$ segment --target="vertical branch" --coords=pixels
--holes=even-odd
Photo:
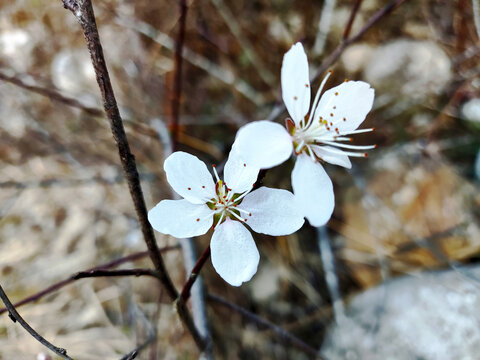
[[[349,37],[353,23],[355,19],[361,4],[363,0],[356,0],[356,2],[350,14],[350,16],[346,26],[344,30],[343,36],[343,40],[345,40]]]
[[[38,341],[43,345],[51,350],[63,358],[69,360],[74,360],[67,355],[67,351],[65,349],[57,347],[49,342],[35,331],[20,315],[16,310],[5,293],[2,287],[0,285],[0,297],[3,302],[8,310],[9,311],[9,315],[13,322],[17,322],[31,335]]]
[[[174,150],[176,149],[178,140],[179,122],[180,103],[182,88],[182,67],[183,61],[182,55],[185,38],[186,17],[188,8],[187,7],[186,0],[180,0],[180,9],[179,28],[175,48],[174,74],[175,74],[172,100],[171,104],[172,108],[171,131],[172,135],[172,145]]]
[[[178,294],[166,269],[154,236],[153,230],[148,220],[147,210],[134,157],[130,149],[112,87],[103,53],[91,0],[62,0],[65,8],[70,10],[75,16],[82,27],[102,97],[106,114],[110,122],[110,126],[114,137],[133,201],[144,239],[148,248],[150,257],[168,294],[172,301],[176,299]],[[197,345],[202,350],[205,346],[204,341],[195,326],[188,311],[184,308],[178,313],[191,333]]]

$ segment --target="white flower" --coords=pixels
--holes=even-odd
[[[295,195],[303,209],[306,217],[313,226],[324,225],[329,219],[333,211],[334,203],[333,187],[331,181],[319,161],[323,161],[349,168],[352,166],[348,156],[366,156],[363,150],[371,149],[376,146],[357,146],[344,143],[352,140],[348,135],[372,131],[373,129],[356,130],[373,106],[374,91],[367,82],[355,81],[347,81],[325,92],[320,99],[320,93],[330,74],[325,77],[321,84],[309,113],[311,96],[308,61],[301,43],[297,43],[285,54],[281,71],[282,91],[283,100],[292,119],[287,119],[287,128],[269,121],[258,121],[243,126],[238,132],[233,148],[249,163],[260,168],[269,168],[280,164],[289,158],[293,152],[298,156],[292,175],[292,185]],[[361,153],[350,150],[362,150]]]
[[[162,233],[181,238],[203,235],[213,226],[215,230],[210,243],[212,263],[218,274],[231,285],[238,286],[247,281],[256,273],[259,260],[259,254],[250,232],[243,224],[247,224],[253,231],[270,235],[285,235],[293,233],[304,224],[303,216],[296,206],[293,194],[285,190],[262,187],[252,192],[252,190],[260,169],[248,165],[232,153],[225,165],[224,172],[225,182],[220,180],[214,166],[215,182],[204,163],[194,156],[184,152],[175,152],[165,160],[164,167],[169,184],[184,200],[163,200],[148,212],[148,217],[153,228]]]

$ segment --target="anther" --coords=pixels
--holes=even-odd
[[[333,117],[335,115],[332,113],[330,113],[330,116]]]
[[[202,186],[202,188],[205,188],[205,186]]]
[[[335,92],[335,96],[338,96],[338,92]]]
[[[344,116],[343,121],[346,121],[346,118]]]
[[[331,70],[327,71],[331,74],[334,72]]]
[[[348,82],[350,80],[347,78],[346,77],[345,82]]]
[[[244,162],[243,166],[246,167],[246,164]]]
[[[364,157],[368,157],[368,154],[366,153],[364,153]]]

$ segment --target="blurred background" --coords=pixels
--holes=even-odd
[[[295,234],[278,238],[254,234],[261,256],[258,273],[240,288],[231,287],[216,274],[208,260],[202,271],[206,291],[217,294],[291,332],[315,349],[322,349],[325,359],[477,359],[480,345],[480,270],[478,266],[480,243],[480,96],[479,59],[480,12],[478,0],[408,0],[373,26],[330,67],[334,71],[326,89],[347,79],[367,81],[377,90],[374,107],[361,127],[376,127],[376,132],[356,135],[355,144],[378,144],[366,159],[354,158],[352,170],[324,165],[335,185],[336,211],[325,229],[317,230],[307,224]],[[0,2],[0,282],[12,301],[17,301],[75,273],[145,249],[108,123],[101,112],[102,104],[81,28],[60,1],[20,0]],[[238,128],[248,122],[263,119],[281,107],[280,70],[283,54],[297,41],[304,42],[312,75],[339,43],[356,1],[259,0],[249,1],[189,1],[183,57],[183,87],[180,102],[179,149],[193,153],[209,164],[225,161]],[[171,124],[175,47],[180,12],[177,0],[95,0],[94,5],[104,52],[130,143],[138,165],[148,209],[172,194],[163,172],[165,128]],[[195,359],[199,355],[191,336],[185,332],[167,297],[151,279],[141,278],[104,278],[80,280],[32,304],[19,308],[20,313],[38,332],[77,359],[119,359],[157,330],[157,342],[139,354],[138,359]],[[229,359],[263,358],[308,359],[310,355],[284,342],[273,330],[259,327],[244,317],[209,301],[206,306],[215,357]],[[4,314],[0,316],[0,359],[48,359],[47,350]],[[363,0],[350,32],[354,36],[378,10],[390,3],[384,0]],[[266,173],[264,185],[291,189],[289,174],[294,165],[292,160]],[[165,262],[178,289],[186,277],[180,248],[165,252]],[[176,245],[179,240],[156,233],[159,246]],[[194,241],[200,255],[210,241],[210,233]],[[123,267],[152,267],[148,258]],[[288,113],[284,111],[274,119],[282,124]]]

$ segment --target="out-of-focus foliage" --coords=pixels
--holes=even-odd
[[[327,229],[336,261],[336,273],[344,300],[392,278],[418,271],[451,267],[455,262],[476,263],[480,246],[478,172],[475,162],[480,145],[478,65],[480,50],[470,1],[409,0],[369,30],[358,42],[347,49],[334,67],[327,88],[348,78],[370,82],[377,92],[374,107],[363,126],[376,126],[376,133],[355,137],[356,144],[379,144],[366,159],[354,159],[353,171],[326,165],[334,183],[337,207]],[[145,249],[106,119],[0,80],[0,281],[12,300],[18,300],[76,272]],[[249,121],[264,119],[280,101],[280,68],[283,55],[295,41],[303,41],[313,72],[338,44],[355,1],[336,1],[323,53],[312,50],[320,36],[318,23],[323,9],[321,1],[235,1],[213,0],[189,2],[185,42],[180,147],[211,163],[225,160],[238,128]],[[150,207],[171,194],[163,172],[163,152],[153,120],[170,121],[174,50],[179,10],[176,1],[122,1],[99,0],[94,2],[102,43],[129,138],[141,174],[147,203]],[[157,358],[197,358],[195,346],[153,280],[138,278],[108,279],[84,279],[40,301],[20,308],[23,316],[45,337],[80,359],[117,359],[145,340],[153,326],[158,331]],[[287,329],[318,348],[332,319],[332,301],[328,294],[315,231],[306,225],[299,233],[285,237],[255,236],[261,255],[258,274],[249,283],[237,289],[220,280],[208,261],[203,271],[207,288]],[[102,105],[80,26],[59,0],[0,1],[0,72],[29,84],[51,89],[93,108]],[[302,353],[283,344],[270,331],[261,331],[238,315],[210,303],[208,310],[217,358],[302,358]],[[46,350],[6,316],[0,317],[0,359],[30,359]],[[291,162],[268,172],[263,182],[268,186],[290,188]],[[386,1],[364,0],[351,32],[355,34]],[[180,250],[166,253],[166,263],[178,288],[185,276]],[[176,244],[177,240],[157,233],[159,246]],[[196,241],[200,250],[208,244],[209,235]],[[146,260],[131,266],[150,267]],[[138,356],[147,360],[151,349]],[[275,121],[284,122],[286,111]]]

